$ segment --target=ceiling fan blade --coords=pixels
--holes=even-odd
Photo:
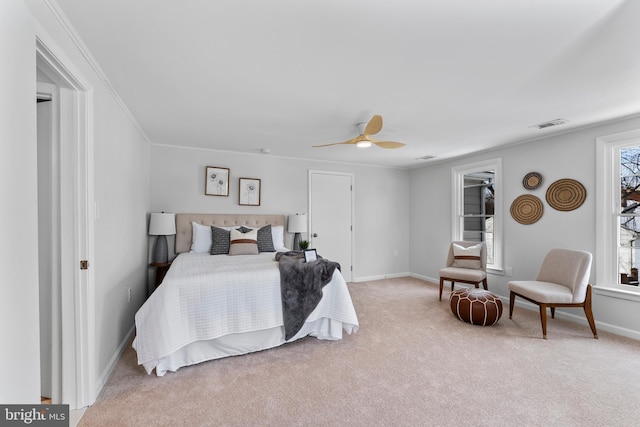
[[[356,144],[358,141],[360,137],[360,135],[349,140],[341,142],[318,145],[312,146],[312,148],[316,148],[332,146],[336,145],[347,144]]]
[[[373,143],[382,148],[391,149],[400,148],[405,146],[407,144],[397,142],[389,141],[372,141]]]
[[[364,130],[364,134],[366,135],[370,135],[377,134],[382,128],[383,120],[382,122],[382,117],[379,115],[374,115],[366,126]]]

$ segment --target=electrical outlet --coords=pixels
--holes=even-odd
[[[132,296],[132,290],[130,287],[128,290],[128,301],[131,302]]]
[[[511,277],[512,275],[512,267],[506,267],[505,270],[505,274],[507,277]]]

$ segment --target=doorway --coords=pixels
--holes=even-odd
[[[353,269],[353,184],[354,178],[353,174],[309,170],[309,238],[311,246],[317,250],[318,254],[326,258],[340,263],[342,274],[347,282],[352,281]]]
[[[90,125],[89,94],[86,88],[41,41],[36,42],[37,89],[39,98],[47,98],[48,102],[38,103],[38,195],[39,259],[41,302],[41,346],[46,347],[41,350],[41,389],[44,396],[51,397],[54,404],[65,403],[73,410],[87,406],[96,401],[92,376],[94,355],[91,331],[95,330],[93,319],[94,296],[89,285],[93,282],[92,270],[80,270],[81,261],[92,258],[93,223],[89,214],[92,197],[91,175],[92,153],[89,132]]]
[[[38,71],[37,93],[37,168],[38,198],[38,249],[40,336],[40,362],[41,398],[56,404],[61,403],[60,378],[60,322],[59,318],[60,308],[59,247],[59,235],[60,231],[58,214],[59,190],[59,182],[56,178],[58,174],[54,169],[60,162],[53,158],[59,150],[54,124],[58,122],[56,103],[57,99],[56,86]]]

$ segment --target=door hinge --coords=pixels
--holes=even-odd
[[[83,270],[87,270],[89,265],[88,260],[81,260],[80,263],[80,269]]]

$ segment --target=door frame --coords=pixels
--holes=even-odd
[[[311,225],[313,224],[312,220],[313,212],[312,200],[313,188],[312,183],[313,179],[313,175],[330,175],[345,176],[350,178],[351,191],[350,195],[351,203],[350,210],[351,208],[351,223],[352,229],[350,234],[351,244],[350,250],[351,264],[350,281],[353,282],[354,280],[356,270],[355,249],[356,232],[355,213],[355,174],[351,173],[330,171],[317,170],[309,169],[308,174],[308,213],[309,211],[307,228],[312,233]],[[310,236],[308,240],[312,240]]]
[[[95,298],[92,285],[95,281],[93,268],[80,270],[80,260],[90,260],[90,266],[94,258],[93,171],[93,105],[91,88],[77,77],[78,73],[69,69],[38,36],[36,42],[36,66],[56,83],[59,102],[58,132],[60,192],[59,196],[60,226],[59,256],[60,264],[60,315],[53,326],[60,331],[61,337],[60,383],[61,403],[69,404],[72,410],[88,406],[96,400],[95,361]]]

